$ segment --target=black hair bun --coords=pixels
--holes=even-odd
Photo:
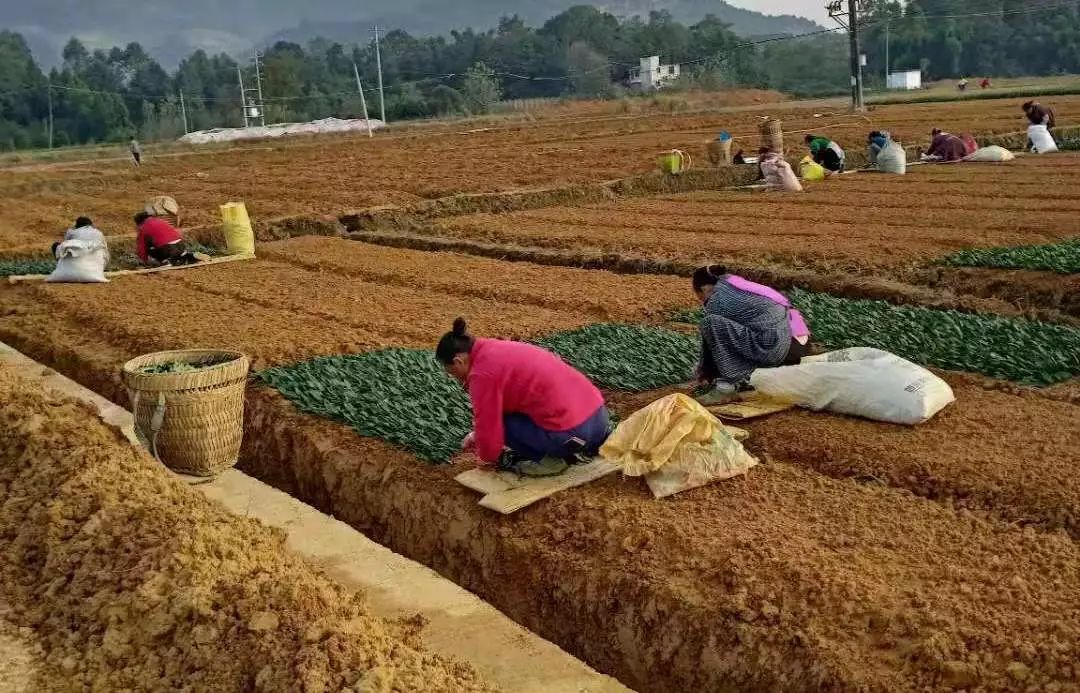
[[[452,332],[455,337],[463,337],[466,333],[466,322],[463,317],[459,317],[454,320],[452,328]]]

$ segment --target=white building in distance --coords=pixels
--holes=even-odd
[[[660,89],[678,78],[680,74],[680,64],[661,65],[659,56],[642,57],[639,62],[639,67],[630,69],[628,80],[629,87],[647,91]]]

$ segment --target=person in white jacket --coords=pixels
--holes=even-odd
[[[62,242],[66,241],[77,240],[95,243],[99,243],[107,248],[104,234],[94,226],[93,222],[90,218],[83,216],[79,216],[76,220],[73,226],[65,232],[63,240],[53,243],[52,248],[52,255],[57,258],[57,251]]]

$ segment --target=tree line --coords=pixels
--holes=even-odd
[[[530,27],[517,17],[505,17],[487,32],[467,29],[443,36],[417,37],[400,30],[387,33],[380,42],[388,119],[485,112],[501,99],[573,96],[603,98],[616,96],[640,57],[652,55],[684,66],[678,87],[712,89],[732,86],[768,88],[801,95],[843,94],[849,84],[846,36],[829,32],[794,39],[783,37],[741,38],[712,15],[690,26],[676,21],[666,11],[654,11],[646,18],[621,19],[590,6],[574,6],[537,27]],[[136,42],[109,50],[90,50],[75,37],[64,47],[61,64],[45,73],[36,62],[21,35],[0,30],[0,150],[47,146],[51,137],[56,146],[122,140],[133,135],[149,140],[175,137],[189,130],[242,125],[237,59],[195,51],[169,73]],[[968,75],[1011,75],[1080,72],[1080,0],[920,0],[872,0],[863,34],[870,67],[883,73],[886,32],[892,69],[921,69],[927,79]],[[266,49],[260,61],[267,122],[300,121],[331,116],[356,117],[362,112],[355,74],[369,90],[377,83],[375,47],[372,43],[349,45],[316,38],[305,45],[281,41]],[[245,80],[255,80],[250,57],[239,64]],[[373,117],[379,116],[376,94],[368,92],[368,107]]]

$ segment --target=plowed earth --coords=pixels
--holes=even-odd
[[[381,541],[442,571],[524,623],[640,690],[704,690],[727,686],[792,690],[966,688],[1046,690],[1051,684],[1080,684],[1074,653],[1080,645],[1080,556],[1076,543],[1080,485],[1075,474],[1080,406],[1017,390],[986,389],[978,380],[951,377],[959,400],[928,424],[913,429],[824,414],[795,412],[753,423],[750,447],[767,463],[744,480],[721,483],[656,503],[638,483],[611,478],[558,496],[510,518],[496,520],[451,479],[457,469],[428,468],[400,450],[295,412],[262,387],[250,390],[244,461],[247,468],[369,531]],[[648,320],[677,303],[690,303],[684,279],[548,268],[458,256],[374,248],[348,240],[305,238],[266,246],[271,259],[130,278],[99,286],[17,286],[0,293],[0,338],[122,402],[114,375],[122,360],[146,351],[201,346],[236,347],[253,354],[260,365],[388,345],[429,346],[461,310],[481,334],[536,335],[594,321],[606,302],[625,320]],[[624,416],[648,399],[616,395],[614,405]]]
[[[134,170],[127,161],[72,162],[34,170],[0,170],[0,249],[49,242],[79,214],[90,215],[108,235],[126,233],[131,227],[131,216],[150,195],[168,194],[180,201],[186,225],[216,223],[220,203],[242,199],[255,219],[304,214],[333,214],[373,205],[400,204],[462,192],[478,192],[610,180],[653,170],[657,152],[673,148],[684,149],[705,166],[705,144],[724,128],[734,134],[740,147],[757,148],[759,118],[768,115],[781,117],[789,134],[788,146],[800,150],[802,134],[811,130],[829,135],[851,150],[861,150],[869,129],[889,129],[908,145],[924,141],[933,126],[978,133],[1017,131],[1024,127],[1017,99],[978,102],[882,106],[874,108],[866,118],[850,116],[838,105],[770,104],[721,112],[557,117],[529,123],[473,128],[460,124],[382,134],[372,140],[362,137],[302,139],[228,151],[209,150],[157,158],[149,152],[145,166]],[[1063,115],[1080,105],[1080,97],[1059,97],[1043,100]]]
[[[501,215],[479,214],[438,220],[431,229],[434,233],[486,241],[568,249],[588,249],[694,261],[777,261],[796,266],[874,274],[887,270],[898,277],[904,270],[963,248],[1052,242],[1080,234],[1080,155],[1064,154],[1056,158],[1027,157],[1004,165],[965,164],[913,167],[905,177],[858,173],[807,186],[804,194],[786,194],[747,190],[692,193],[571,207],[554,207]]]
[[[84,405],[49,394],[0,368],[0,489],[5,500],[0,511],[0,589],[6,618],[31,631],[43,649],[42,680],[25,690],[134,690],[387,691],[391,690],[470,691],[490,690],[467,665],[424,652],[416,623],[391,623],[368,614],[361,595],[345,591],[284,550],[284,534],[226,512],[169,475],[152,459],[132,447]]]

